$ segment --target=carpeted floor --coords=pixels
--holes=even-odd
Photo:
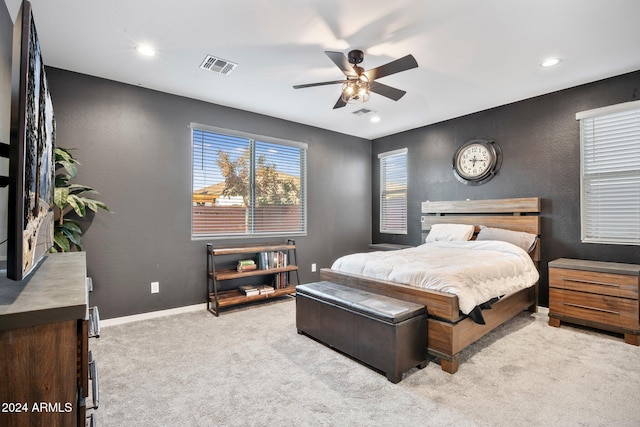
[[[297,332],[295,326],[295,302],[293,298],[250,307],[224,311],[218,319],[205,310],[103,328],[101,337],[90,344],[100,372],[100,407],[97,411],[98,425],[103,426],[455,426],[640,426],[640,348],[626,344],[619,336],[566,326],[548,327],[546,309],[535,315],[524,312],[463,352],[460,370],[454,376],[443,372],[438,364],[432,362],[423,370],[413,369],[399,384],[393,385],[384,376]]]

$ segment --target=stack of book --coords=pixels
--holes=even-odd
[[[269,294],[275,292],[274,288],[271,286],[265,285],[261,285],[257,287],[259,292],[259,294]]]
[[[240,272],[255,270],[257,269],[257,266],[254,260],[250,259],[246,260],[242,260],[238,261],[237,267],[237,271]]]
[[[261,293],[257,286],[249,285],[244,285],[239,287],[239,290],[245,294],[247,296],[251,296],[258,295]]]

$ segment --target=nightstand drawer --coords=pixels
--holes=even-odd
[[[628,330],[638,330],[640,326],[639,313],[639,305],[638,300],[617,297],[606,295],[601,295],[590,293],[578,292],[569,290],[550,288],[549,299],[550,303],[549,310],[550,315],[556,314],[608,325],[614,326]]]
[[[597,272],[565,269],[561,268],[549,268],[549,284],[550,288],[554,288],[572,290],[587,293],[606,295],[623,298],[628,298],[638,300],[638,277],[634,276]]]

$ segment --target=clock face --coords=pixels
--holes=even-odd
[[[465,184],[472,185],[479,185],[491,179],[497,172],[502,163],[501,150],[496,141],[479,139],[475,139],[467,142],[460,147],[456,152],[453,159],[453,170],[456,178]]]
[[[458,154],[457,163],[458,172],[464,177],[469,178],[477,178],[483,176],[488,171],[492,164],[494,156],[490,152],[484,145],[478,144],[470,144]]]

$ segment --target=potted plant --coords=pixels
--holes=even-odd
[[[88,214],[87,209],[96,212],[100,209],[110,212],[109,207],[104,203],[87,196],[87,194],[100,194],[92,188],[71,182],[77,175],[77,167],[80,163],[74,158],[69,149],[61,148],[55,148],[55,160],[56,168],[54,198],[54,216],[55,220],[54,231],[54,245],[51,252],[69,252],[75,250],[82,251],[82,230],[78,221],[74,219],[67,218],[66,215],[74,211],[78,218],[83,218]]]

